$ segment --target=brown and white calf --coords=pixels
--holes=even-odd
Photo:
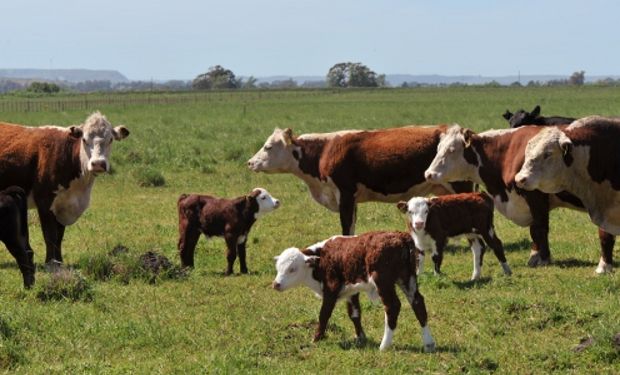
[[[22,274],[24,287],[29,288],[34,284],[35,278],[35,269],[33,261],[33,252],[29,243],[29,237],[27,217],[27,197],[23,189],[16,186],[11,186],[0,192],[0,242],[3,242],[9,251],[15,259]]]
[[[181,194],[178,200],[179,228],[179,236],[178,247],[182,265],[188,267],[194,267],[194,254],[196,245],[201,233],[208,237],[215,236],[224,237],[227,247],[227,265],[226,276],[233,273],[233,265],[238,253],[241,273],[247,273],[246,254],[246,244],[249,232],[257,218],[279,207],[280,202],[272,197],[265,189],[255,188],[247,195],[231,199],[219,198],[208,195],[190,194]]]
[[[248,162],[249,168],[255,172],[278,173],[290,173],[302,179],[308,186],[312,197],[320,204],[332,211],[339,212],[342,231],[345,235],[354,233],[357,204],[370,201],[395,202],[415,196],[432,194],[439,195],[457,192],[472,191],[473,184],[460,182],[434,184],[426,181],[423,173],[434,157],[440,135],[447,130],[445,126],[431,127],[409,126],[407,127],[366,131],[351,130],[329,133],[306,134],[295,137],[291,129],[275,129],[264,145]]]
[[[426,178],[430,181],[457,181],[468,180],[485,186],[486,190],[494,199],[495,207],[500,213],[519,226],[528,226],[533,243],[532,250],[528,264],[532,266],[544,265],[549,263],[551,259],[548,240],[549,224],[549,211],[559,206],[583,211],[583,204],[577,196],[569,191],[559,190],[551,195],[538,190],[526,191],[515,185],[515,176],[523,164],[526,146],[529,140],[545,129],[555,129],[555,127],[535,126],[525,126],[514,129],[490,130],[477,134],[468,129],[455,125],[447,130],[439,143],[436,156],[425,173]],[[611,264],[613,248],[615,240],[613,235],[598,229],[601,247],[601,264]],[[601,266],[596,268],[596,273],[604,273],[609,269]]]
[[[381,298],[385,311],[385,331],[379,350],[385,350],[391,345],[401,305],[395,289],[396,284],[403,291],[422,328],[424,348],[427,352],[434,350],[435,344],[427,324],[427,313],[423,296],[419,292],[416,280],[415,263],[415,246],[410,235],[403,232],[371,232],[356,236],[335,236],[303,250],[296,248],[288,248],[275,258],[277,274],[272,285],[275,290],[282,291],[301,285],[305,285],[314,291],[317,296],[322,299],[318,326],[314,338],[314,342],[324,338],[328,321],[338,300],[346,299],[348,315],[355,327],[356,337],[360,341],[366,339],[361,323],[361,310],[359,300],[359,292],[366,292],[371,299]]]
[[[575,196],[582,202],[593,223],[611,234],[620,235],[620,119],[591,116],[575,121],[567,127],[551,128],[545,129],[529,140],[525,152],[525,160],[515,179],[518,186],[527,190],[536,189],[552,194],[566,191]],[[602,257],[597,269],[599,273],[612,270],[611,249],[607,257]]]
[[[443,251],[450,237],[465,236],[470,242],[473,255],[473,271],[471,279],[476,280],[480,278],[485,247],[485,243],[491,247],[499,261],[505,274],[512,275],[511,271],[505,256],[502,242],[497,236],[493,225],[494,211],[493,200],[484,193],[464,193],[431,198],[415,197],[406,202],[402,201],[396,204],[400,211],[406,214],[409,228],[417,249],[421,250],[418,272],[423,272],[424,252],[431,250],[435,272],[439,275],[443,257]]]
[[[30,127],[0,122],[0,189],[13,185],[21,187],[28,196],[29,207],[37,209],[46,246],[46,262],[62,262],[61,246],[66,226],[75,223],[89,205],[91,192],[96,175],[110,170],[109,158],[112,141],[126,138],[130,132],[123,126],[113,127],[102,113],[96,112],[87,118],[83,124],[66,128],[53,126]]]

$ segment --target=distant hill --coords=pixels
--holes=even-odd
[[[109,81],[112,83],[118,83],[129,82],[129,79],[119,72],[114,70],[99,70],[77,69],[0,69],[0,78],[32,80],[40,79],[38,80],[53,81],[75,83],[87,81]]]

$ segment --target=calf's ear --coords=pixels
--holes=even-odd
[[[532,116],[536,116],[540,115],[540,113],[541,109],[539,105],[538,105],[532,110],[531,114]]]
[[[286,144],[286,145],[290,145],[292,142],[292,136],[293,132],[291,128],[286,128],[283,132],[283,138]]]
[[[71,126],[69,127],[70,135],[71,136],[78,139],[82,137],[83,136],[83,132],[81,128],[77,126]]]
[[[119,125],[113,129],[113,136],[115,140],[121,140],[127,137],[130,133],[128,129],[124,126],[123,125]]]
[[[306,256],[304,259],[305,263],[311,267],[312,268],[317,267],[319,263],[320,257],[316,256]]]
[[[467,148],[471,146],[471,139],[473,135],[473,131],[470,129],[466,128],[462,130],[462,131],[465,143],[465,148]]]
[[[403,213],[406,213],[407,211],[407,202],[403,201],[399,201],[396,205],[399,210]]]
[[[277,262],[280,256],[274,256],[273,259],[276,263]]]
[[[507,111],[501,116],[506,120],[510,120],[510,119],[513,115],[509,110],[505,110]]]

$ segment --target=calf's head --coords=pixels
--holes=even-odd
[[[573,144],[569,138],[559,129],[555,127],[550,127],[542,130],[528,142],[525,152],[525,160],[523,165],[519,172],[515,175],[515,181],[518,187],[528,190],[533,190],[537,189],[547,193],[558,193],[564,190],[568,187],[567,172],[571,165],[573,160],[572,154],[573,150]]]
[[[422,197],[414,197],[407,202],[401,201],[397,204],[397,208],[407,216],[407,219],[411,226],[414,231],[419,231],[424,230],[427,221],[430,205],[430,199]]]
[[[538,105],[531,111],[533,112],[528,112],[522,109],[518,110],[513,114],[507,110],[503,116],[509,123],[511,128],[516,128],[525,125],[529,125],[536,124],[537,119],[540,114],[541,109]]]
[[[315,267],[318,261],[319,257],[315,256],[308,256],[304,254],[297,248],[292,247],[285,250],[278,256],[275,257],[277,274],[272,284],[273,290],[282,291],[301,285],[312,278],[312,268]]]
[[[83,170],[90,173],[96,174],[109,171],[110,167],[109,157],[111,150],[111,145],[114,140],[121,140],[125,138],[129,135],[129,130],[123,125],[113,127],[106,117],[99,112],[95,112],[89,116],[83,124],[78,126],[72,126],[69,128],[70,136],[81,140],[80,153],[80,158]]]
[[[280,206],[279,200],[274,198],[270,194],[266,189],[260,188],[255,188],[246,198],[250,200],[255,200],[257,205],[257,211],[255,214],[255,218],[257,218],[276,209]]]
[[[435,157],[425,172],[424,175],[427,181],[434,183],[460,181],[469,179],[473,168],[477,167],[477,158],[471,145],[471,141],[474,134],[470,129],[462,128],[458,125],[454,125],[441,135],[437,150]]]
[[[301,157],[299,148],[293,144],[292,137],[292,130],[289,128],[283,130],[276,128],[270,137],[269,136],[264,145],[247,163],[249,168],[253,171],[258,172],[274,173],[287,172],[293,170],[297,164],[297,160]]]

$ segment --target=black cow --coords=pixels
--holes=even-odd
[[[513,114],[508,110],[502,115],[509,123],[511,128],[516,128],[525,125],[563,125],[572,123],[576,119],[574,118],[558,116],[553,116],[545,117],[540,115],[541,108],[538,104],[530,113],[522,109],[518,110]]]

